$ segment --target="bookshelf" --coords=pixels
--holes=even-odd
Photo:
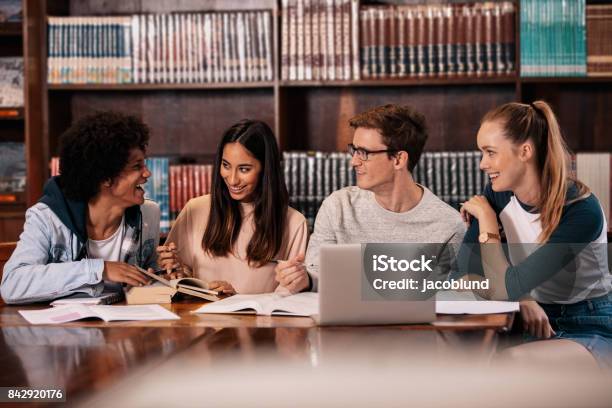
[[[28,175],[27,206],[37,202],[49,173],[48,166],[50,157],[56,154],[59,135],[76,119],[97,110],[114,109],[139,116],[152,128],[149,155],[168,156],[174,162],[187,158],[190,162],[211,163],[221,133],[236,121],[246,117],[263,119],[274,129],[282,150],[310,150],[333,151],[344,150],[352,135],[347,123],[351,116],[370,107],[386,103],[410,103],[426,115],[431,136],[425,149],[432,151],[476,149],[475,136],[481,117],[492,107],[511,101],[530,101],[539,97],[549,101],[557,111],[569,145],[575,151],[612,151],[612,139],[606,133],[612,126],[612,77],[551,77],[524,78],[519,76],[520,68],[520,2],[515,0],[515,56],[516,74],[489,76],[340,80],[289,80],[281,78],[282,0],[184,0],[179,2],[163,1],[108,0],[103,2],[92,0],[24,0],[24,16],[28,29],[22,37],[14,26],[0,25],[0,42],[23,48],[26,67],[26,107],[22,114],[23,119],[0,120],[4,126],[25,128]],[[47,84],[47,16],[116,16],[149,13],[228,11],[244,11],[249,10],[270,10],[272,17],[273,80],[253,82],[99,84]]]
[[[16,240],[23,226],[24,219],[24,212],[26,208],[26,198],[24,193],[20,192],[0,195],[0,241]],[[14,107],[0,107],[0,143],[11,142],[23,143],[25,140],[25,108],[21,106]],[[20,22],[0,22],[0,57],[18,57],[23,56],[23,24]]]

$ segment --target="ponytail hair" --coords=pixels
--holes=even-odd
[[[549,104],[540,100],[530,104],[512,103],[505,104],[488,112],[483,118],[481,123],[492,121],[496,121],[503,126],[505,137],[517,145],[531,140],[535,147],[536,160],[540,176],[542,189],[534,210],[539,212],[542,231],[537,240],[541,243],[546,243],[559,224],[563,208],[567,199],[567,191],[570,184],[574,184],[578,188],[578,198],[584,198],[590,193],[589,188],[576,179],[570,172],[570,151],[561,133],[557,119]]]

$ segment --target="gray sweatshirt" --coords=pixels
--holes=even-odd
[[[437,198],[430,190],[422,186],[424,193],[419,203],[409,211],[398,213],[384,209],[376,200],[373,192],[354,186],[344,188],[333,193],[322,203],[316,218],[314,230],[309,242],[305,262],[313,283],[312,290],[318,290],[319,264],[319,251],[322,244],[373,243],[451,243],[455,254],[463,239],[466,229],[458,211]]]

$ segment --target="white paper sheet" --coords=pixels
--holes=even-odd
[[[88,306],[80,304],[74,304],[70,305],[62,305],[46,309],[38,310],[20,310],[19,313],[29,322],[33,324],[58,324],[88,318],[96,317],[105,321],[126,320],[178,320],[180,317],[164,308],[159,305],[119,306],[102,305],[92,306]]]
[[[490,301],[479,298],[470,292],[462,292],[446,291],[436,293],[436,314],[485,314],[506,313],[519,311],[519,303],[506,301]]]

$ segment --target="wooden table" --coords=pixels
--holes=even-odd
[[[65,390],[69,402],[77,403],[107,389],[123,379],[152,372],[169,361],[187,355],[212,367],[229,357],[242,362],[253,362],[264,354],[277,362],[300,362],[307,365],[318,364],[347,350],[362,355],[377,349],[383,359],[409,353],[440,358],[450,353],[484,361],[489,358],[496,344],[497,333],[507,330],[512,325],[513,314],[466,316],[440,315],[434,324],[357,327],[317,327],[311,318],[240,315],[206,315],[190,313],[203,303],[178,302],[166,307],[181,316],[181,320],[144,322],[118,322],[106,323],[96,320],[75,322],[50,326],[35,326],[28,323],[18,314],[18,310],[41,308],[47,305],[23,306],[0,306],[0,386],[60,387]]]

